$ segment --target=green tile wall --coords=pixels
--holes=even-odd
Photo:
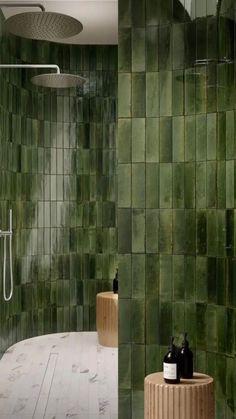
[[[236,130],[235,61],[235,28],[233,2],[222,0],[223,8],[232,19],[220,17],[219,48],[217,52],[216,19],[216,0],[204,0],[192,2],[192,9],[199,17],[191,20],[183,7],[184,1],[168,0],[119,0],[119,21],[118,150],[118,240],[120,286],[119,409],[119,419],[143,419],[143,381],[145,375],[162,369],[163,356],[167,349],[170,335],[176,336],[176,342],[180,345],[183,332],[188,331],[195,358],[195,369],[210,374],[215,378],[216,406],[216,419],[236,419],[236,268],[235,225],[236,215],[235,186]],[[208,66],[193,66],[196,59],[215,58],[229,58],[229,63],[212,61]]]
[[[3,18],[1,14],[1,63],[56,63],[65,71],[83,75],[87,80],[83,88],[61,91],[35,88],[30,82],[31,70],[2,70],[0,74],[0,163],[1,171],[0,194],[0,229],[7,228],[8,207],[13,209],[13,225],[14,293],[12,302],[4,304],[2,294],[2,269],[0,275],[1,304],[0,309],[0,353],[16,341],[41,334],[64,331],[95,330],[95,297],[97,292],[110,289],[116,266],[117,241],[116,222],[116,155],[117,59],[117,46],[72,46],[33,41],[5,36],[2,32]],[[0,239],[0,255],[2,267],[3,243]]]

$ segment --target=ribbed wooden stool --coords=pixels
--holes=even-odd
[[[165,383],[163,377],[163,372],[149,375],[145,378],[145,388],[144,392],[145,402],[145,419],[215,419],[214,406],[214,385],[213,378],[203,374],[195,373],[193,379],[188,380],[182,379],[179,384],[174,385]]]
[[[111,347],[118,347],[118,294],[114,294],[113,292],[103,292],[97,294],[96,299],[96,323],[98,335],[98,340],[101,345]]]

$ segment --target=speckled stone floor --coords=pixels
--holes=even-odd
[[[117,379],[118,375],[118,353],[117,348],[106,348],[99,345],[97,339],[97,334],[93,332],[78,332],[72,333],[53,334],[37,337],[20,342],[9,348],[0,361],[0,419],[62,419],[66,418],[81,419],[117,419],[118,389]]]

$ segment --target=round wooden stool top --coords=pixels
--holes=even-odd
[[[207,375],[198,373],[194,373],[193,379],[181,379],[180,384],[166,384],[163,378],[163,372],[148,375],[145,379],[145,419],[215,419],[214,406],[214,382],[213,378]]]
[[[96,323],[98,335],[98,340],[101,345],[111,347],[118,347],[118,294],[114,294],[113,292],[103,292],[97,294],[96,299]]]

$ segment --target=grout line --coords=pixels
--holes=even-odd
[[[46,410],[48,403],[49,398],[53,380],[58,357],[58,353],[50,353],[43,380],[41,386],[38,399],[37,401],[32,419],[41,419],[45,417]]]

